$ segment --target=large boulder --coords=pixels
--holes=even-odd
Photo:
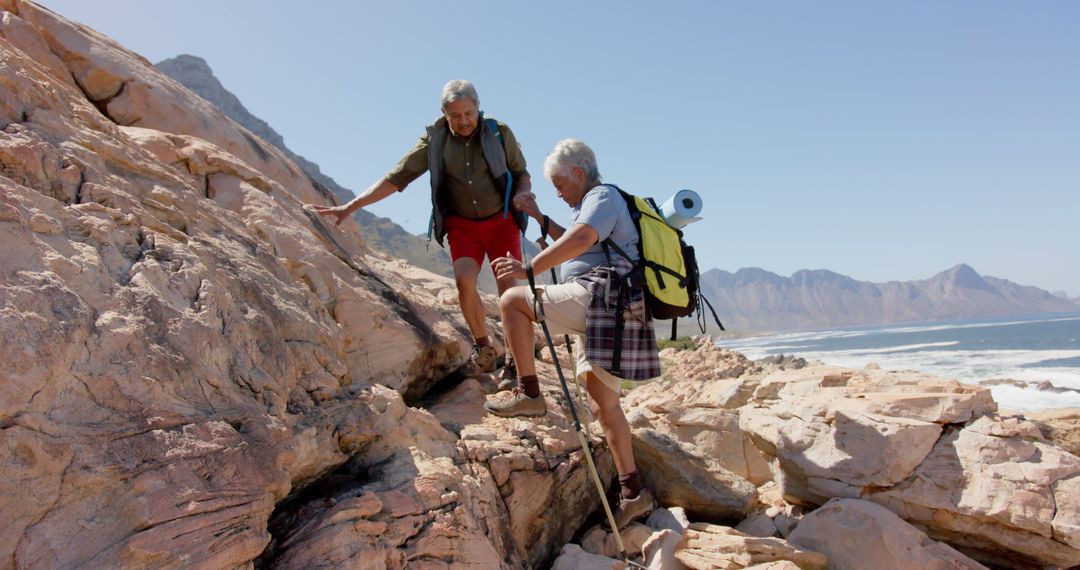
[[[910,522],[924,528],[932,538],[943,540],[979,559],[995,565],[1020,568],[1036,565],[1074,566],[1080,563],[1080,505],[1076,499],[1080,494],[1080,459],[1052,445],[1025,438],[989,434],[977,427],[950,428],[911,477],[892,488],[873,493],[869,498],[889,508]]]
[[[1080,409],[1070,408],[1043,410],[1038,412],[1026,413],[1025,417],[1036,425],[1044,437],[1059,447],[1075,455],[1080,456]]]
[[[1046,442],[1035,425],[1022,419],[998,417],[988,390],[915,372],[853,371],[819,366],[771,374],[760,382],[752,401],[741,409],[740,426],[770,459],[784,498],[813,508],[832,498],[862,498],[882,504],[935,539],[942,540],[981,561],[1010,568],[1037,565],[1071,566],[1080,563],[1076,539],[1078,512],[1073,492],[1080,475],[1080,459]]]
[[[938,570],[985,569],[985,567],[943,543],[934,541],[887,509],[872,502],[855,499],[833,499],[804,518],[788,539],[791,544],[809,550],[822,553],[828,556],[830,567],[839,570],[861,570],[871,561],[874,568],[880,570],[904,570],[915,568]]]
[[[635,388],[624,397],[624,406],[631,426],[635,458],[661,503],[685,508],[693,514],[713,521],[737,520],[753,506],[755,486],[772,479],[766,458],[739,427],[738,409],[752,398],[760,368],[738,353],[717,348],[706,338],[692,351],[665,349],[661,354],[665,378]]]

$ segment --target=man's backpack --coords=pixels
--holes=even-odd
[[[697,311],[699,327],[705,332],[705,317],[702,305],[707,306],[720,330],[725,330],[708,300],[701,294],[699,286],[699,275],[694,249],[684,241],[682,231],[669,225],[652,199],[634,196],[613,185],[609,185],[616,189],[625,201],[639,234],[638,247],[638,259],[630,276],[631,283],[644,288],[647,308],[654,319],[672,319],[672,339],[676,336],[678,318],[691,316]],[[606,254],[610,247],[629,261],[630,257],[609,238],[601,242]]]

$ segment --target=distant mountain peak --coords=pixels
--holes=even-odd
[[[976,289],[990,291],[995,290],[976,270],[967,264],[961,263],[934,276],[930,281],[949,287],[969,289]]]
[[[189,54],[181,54],[171,58],[169,58],[158,63],[157,66],[166,65],[182,65],[189,66],[203,70],[209,74],[214,75],[207,61],[201,57]]]
[[[1007,280],[981,276],[972,266],[962,263],[923,280],[876,283],[861,281],[827,270],[799,270],[787,278],[757,267],[742,268],[732,274],[718,269],[701,273],[701,289],[726,325],[734,331],[777,331],[905,322],[930,321],[998,315],[1024,315],[1074,312],[1080,309],[1075,300],[1055,296],[1036,287],[1022,286]]]

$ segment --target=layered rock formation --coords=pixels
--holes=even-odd
[[[988,390],[909,371],[853,370],[820,364],[749,362],[741,355],[701,341],[694,351],[662,351],[666,378],[635,389],[624,398],[632,428],[636,458],[663,505],[681,504],[667,514],[656,513],[648,522],[653,533],[642,545],[642,556],[651,568],[748,568],[783,560],[800,568],[965,568],[1053,568],[1080,565],[1075,482],[1080,479],[1080,459],[1045,439],[1037,425],[1019,415],[1000,416]],[[608,543],[589,533],[580,545],[589,555],[616,555]],[[1059,423],[1056,433],[1062,441],[1071,441],[1068,428]],[[662,455],[673,465],[657,465],[650,459]],[[1053,417],[1067,419],[1076,413],[1056,412]],[[563,557],[582,556],[572,549],[565,549]],[[699,508],[700,503],[713,506],[711,513]]]
[[[251,113],[236,96],[222,85],[206,61],[198,57],[185,54],[158,62],[155,66],[165,74],[218,108],[231,119],[281,151],[295,163],[300,169],[313,179],[313,183],[329,190],[336,198],[339,203],[346,203],[354,197],[354,193],[337,183],[333,178],[322,172],[319,165],[294,152],[287,146],[283,137],[267,122]],[[403,259],[418,267],[426,269],[434,273],[450,276],[450,260],[447,250],[429,244],[427,239],[409,233],[389,219],[381,218],[364,210],[358,210],[354,217],[368,246],[385,253],[396,259]],[[489,283],[488,291],[495,292],[494,279],[488,279]]]
[[[0,264],[0,508],[7,520],[0,533],[0,568],[149,567],[249,567],[256,558],[273,567],[307,567],[312,559],[354,567],[398,568],[427,561],[512,568],[544,564],[597,503],[574,442],[556,408],[546,426],[487,419],[480,411],[483,396],[471,395],[468,430],[411,406],[465,360],[468,342],[452,281],[373,253],[353,229],[334,229],[302,206],[333,199],[285,155],[115,42],[30,2],[2,0],[0,17]],[[556,530],[537,529],[535,520],[565,520]]]
[[[488,417],[481,406],[495,379],[457,376],[468,344],[452,281],[370,251],[355,230],[331,227],[303,208],[305,202],[328,198],[287,157],[116,43],[28,1],[0,0],[0,259],[0,505],[0,568],[154,567],[369,568],[619,568],[612,535],[596,525],[598,500],[549,360],[538,364],[549,413],[530,420]],[[912,372],[849,370],[793,359],[753,362],[704,340],[691,352],[664,351],[665,379],[638,386],[624,398],[639,467],[664,508],[623,531],[628,553],[654,568],[979,567],[977,560],[1007,569],[1080,565],[1080,459],[1057,445],[1074,442],[1069,412],[1037,420],[997,413],[987,390]],[[595,422],[587,422],[602,480],[611,481],[614,471]]]

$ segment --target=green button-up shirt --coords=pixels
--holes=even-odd
[[[446,214],[475,219],[490,217],[502,210],[505,188],[497,185],[483,156],[479,134],[487,125],[481,120],[472,134],[466,139],[453,134],[447,137],[443,148],[444,174],[443,194],[446,206],[450,209]],[[402,190],[410,183],[428,171],[428,135],[424,133],[414,148],[408,152],[385,177],[390,183]],[[523,153],[510,128],[505,123],[497,122],[504,144],[508,168],[515,178],[528,174]]]

